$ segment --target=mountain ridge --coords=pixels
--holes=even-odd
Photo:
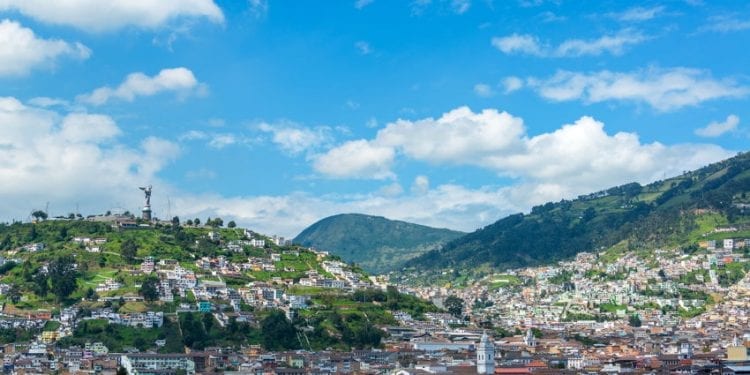
[[[536,206],[527,214],[521,213],[510,215],[407,262],[405,266],[420,270],[453,268],[460,269],[476,269],[484,265],[497,269],[503,269],[548,264],[557,260],[568,259],[580,252],[610,247],[622,242],[630,248],[642,248],[646,246],[681,245],[696,228],[696,210],[713,210],[729,218],[731,223],[748,221],[746,205],[750,202],[750,153],[741,153],[736,156],[681,175],[645,185],[631,183],[566,200]]]
[[[383,217],[356,213],[343,213],[324,218],[311,225],[295,237],[293,242],[305,246],[309,246],[328,251],[347,261],[357,263],[367,270],[373,272],[383,272],[396,269],[408,259],[438,247],[451,240],[466,233],[443,228],[436,228]]]

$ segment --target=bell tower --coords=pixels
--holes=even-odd
[[[476,357],[477,371],[478,374],[494,374],[495,368],[495,351],[494,342],[490,340],[485,330],[476,351],[477,359]]]

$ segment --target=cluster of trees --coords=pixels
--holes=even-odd
[[[64,255],[56,258],[49,263],[46,271],[40,267],[34,268],[30,261],[23,262],[21,273],[24,280],[30,287],[33,292],[40,297],[45,298],[51,291],[55,296],[57,301],[61,302],[68,298],[76,289],[77,285],[76,281],[79,276],[74,258],[69,255]],[[9,299],[14,303],[18,303],[22,294],[19,285],[13,285],[8,293]]]
[[[209,217],[205,223],[206,226],[210,226],[216,228],[224,226],[224,222],[222,218],[218,217],[213,219]],[[201,221],[198,217],[194,219],[188,219],[185,223],[185,225],[190,226],[200,226]],[[172,218],[172,223],[175,227],[180,225],[180,217],[176,216]],[[232,220],[227,223],[227,228],[234,228],[237,226],[235,221]]]
[[[359,289],[353,293],[351,299],[357,302],[375,302],[382,303],[383,306],[393,311],[404,311],[409,313],[414,317],[418,319],[426,312],[436,312],[440,310],[437,307],[416,297],[400,293],[396,286],[388,286],[385,292],[379,289]]]
[[[447,297],[443,303],[447,311],[452,315],[458,318],[463,318],[464,303],[465,304],[464,300],[456,296],[452,295]]]

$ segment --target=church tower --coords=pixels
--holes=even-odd
[[[534,335],[533,331],[529,328],[526,333],[525,337],[524,338],[524,343],[529,347],[534,347],[537,345],[536,338]]]
[[[495,368],[495,351],[494,342],[490,340],[485,330],[482,336],[476,352],[477,374],[494,374]]]

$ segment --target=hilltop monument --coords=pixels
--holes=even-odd
[[[148,185],[147,187],[139,187],[139,189],[143,191],[145,196],[145,205],[142,210],[142,219],[146,221],[151,221],[152,217],[152,212],[150,204],[150,199],[152,190],[152,186]]]

